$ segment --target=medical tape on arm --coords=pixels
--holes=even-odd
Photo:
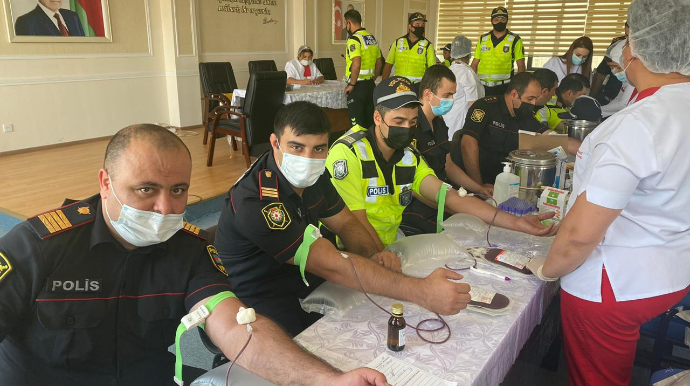
[[[441,224],[443,221],[445,210],[445,206],[446,196],[447,192],[450,187],[447,183],[443,183],[441,187],[437,193],[435,200],[437,204],[438,209],[437,210],[437,233],[441,233],[443,229]]]
[[[175,344],[175,352],[176,356],[175,367],[175,373],[174,380],[179,386],[183,385],[182,374],[182,369],[183,365],[180,344],[180,340],[183,333],[188,331],[197,326],[205,329],[205,320],[219,303],[229,298],[234,298],[236,297],[234,293],[230,291],[224,291],[217,294],[210,299],[203,305],[198,308],[194,311],[184,316],[181,320],[181,322],[176,331]]]
[[[321,233],[317,227],[311,224],[306,227],[303,237],[303,241],[296,253],[294,257],[294,264],[299,266],[301,276],[306,286],[310,286],[305,277],[305,269],[310,247],[316,240],[322,237]]]

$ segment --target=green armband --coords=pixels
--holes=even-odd
[[[294,264],[299,266],[301,276],[306,286],[310,286],[305,277],[305,269],[310,247],[317,239],[322,237],[322,236],[318,228],[311,224],[306,227],[303,237],[303,241],[296,253],[294,257]]]
[[[437,233],[440,233],[443,229],[441,224],[443,221],[445,210],[445,206],[446,196],[447,192],[450,187],[447,183],[443,183],[436,196],[436,201],[438,209],[437,210]]]
[[[183,364],[180,346],[180,341],[182,334],[197,326],[205,329],[205,320],[219,303],[231,297],[236,297],[234,293],[229,291],[225,291],[217,294],[210,299],[203,305],[196,310],[188,314],[181,319],[181,323],[177,328],[175,340],[175,351],[176,355],[175,368],[175,374],[174,379],[177,384],[183,386],[182,373]]]

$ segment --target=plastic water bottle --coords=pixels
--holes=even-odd
[[[495,180],[493,197],[499,205],[512,197],[518,197],[520,182],[520,177],[511,173],[511,164],[508,162],[503,162],[504,166],[503,172],[498,175]]]

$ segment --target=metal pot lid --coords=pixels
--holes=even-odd
[[[580,127],[594,127],[598,126],[601,122],[602,121],[589,121],[585,120],[569,119],[562,119],[563,122],[566,127],[571,127],[575,126]]]
[[[557,161],[557,157],[555,155],[545,151],[521,150],[515,150],[510,153],[509,158],[512,161],[521,164],[539,166],[551,166],[555,165]]]

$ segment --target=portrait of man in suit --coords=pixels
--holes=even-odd
[[[18,36],[85,36],[82,24],[76,12],[62,8],[62,0],[38,0],[36,7],[27,13],[18,17],[15,23],[15,34]]]

